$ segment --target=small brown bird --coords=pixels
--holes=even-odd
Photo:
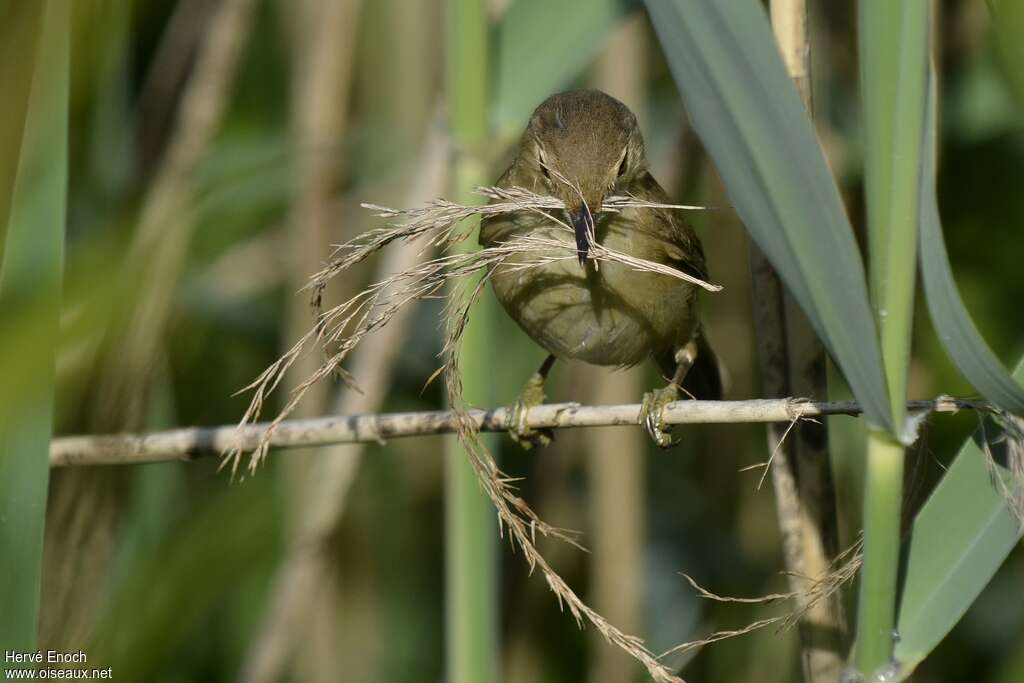
[[[661,415],[667,403],[678,399],[682,388],[699,398],[720,399],[721,383],[716,359],[704,337],[697,307],[696,286],[682,280],[608,261],[597,264],[588,258],[593,240],[608,248],[680,270],[703,280],[708,279],[702,247],[692,228],[670,209],[630,208],[617,212],[601,212],[605,197],[627,195],[659,204],[669,204],[669,197],[648,172],[644,143],[635,115],[622,103],[598,90],[578,90],[550,96],[533,113],[512,164],[496,183],[503,188],[521,187],[562,200],[566,209],[545,214],[527,210],[488,217],[481,224],[480,243],[489,247],[526,234],[575,243],[579,261],[566,259],[527,268],[514,267],[532,258],[529,254],[514,253],[492,276],[493,290],[510,317],[550,354],[525,387],[518,400],[513,438],[525,448],[548,443],[551,435],[525,426],[526,411],[544,401],[543,384],[555,358],[578,359],[595,365],[627,367],[652,357],[670,383],[644,395],[641,421],[659,447],[673,445]]]

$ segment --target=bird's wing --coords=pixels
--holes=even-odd
[[[706,281],[709,279],[702,245],[696,233],[677,210],[656,208],[639,209],[652,212],[656,218],[655,229],[666,256],[673,266],[689,274]],[[672,204],[671,200],[665,191],[649,173],[643,173],[630,187],[631,193],[638,199],[660,204]]]

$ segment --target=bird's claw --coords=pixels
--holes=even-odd
[[[639,423],[644,426],[655,444],[660,448],[666,449],[677,445],[678,441],[674,440],[671,435],[671,427],[665,425],[663,421],[663,413],[667,404],[677,400],[679,395],[679,387],[674,384],[667,385],[669,386],[646,393],[643,399],[639,419]]]
[[[554,431],[548,428],[535,429],[528,426],[528,413],[530,408],[543,404],[546,397],[543,390],[544,384],[544,377],[538,373],[532,376],[523,389],[513,407],[512,421],[508,429],[509,436],[524,450],[529,450],[535,447],[541,447],[549,445],[554,439]]]

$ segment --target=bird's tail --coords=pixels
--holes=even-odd
[[[723,381],[723,373],[718,359],[702,330],[698,335],[697,340],[698,353],[694,364],[687,373],[683,383],[684,390],[701,400],[721,400],[724,392]]]

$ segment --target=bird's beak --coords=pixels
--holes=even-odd
[[[580,207],[570,213],[573,225],[577,250],[577,255],[581,266],[585,265],[589,252],[594,234],[594,219],[587,202],[582,202]]]

